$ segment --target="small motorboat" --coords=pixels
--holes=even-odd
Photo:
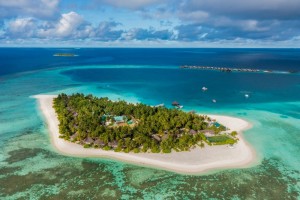
[[[211,101],[214,103],[218,102],[214,99]]]
[[[203,87],[202,86],[202,91],[207,91],[208,89],[209,88]]]
[[[245,98],[249,98],[249,95],[247,94],[245,94]]]

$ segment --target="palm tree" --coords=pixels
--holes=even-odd
[[[200,148],[204,148],[205,146],[205,145],[202,141],[200,144]]]

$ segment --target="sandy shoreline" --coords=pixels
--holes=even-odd
[[[83,157],[103,157],[127,162],[139,165],[148,166],[165,169],[171,171],[188,174],[199,174],[214,170],[228,168],[243,168],[248,167],[255,163],[256,159],[255,152],[243,138],[241,133],[238,137],[240,140],[235,146],[235,148],[230,148],[225,145],[219,146],[205,146],[205,148],[201,149],[197,147],[188,152],[174,152],[169,154],[137,153],[139,154],[131,153],[126,153],[100,150],[102,149],[85,148],[81,145],[69,142],[59,138],[58,120],[55,112],[52,106],[54,95],[38,95],[34,96],[38,101],[40,109],[47,123],[51,140],[51,142],[57,151],[65,155]],[[208,115],[227,127],[240,133],[245,130],[251,127],[251,124],[241,119],[232,117],[215,115]]]

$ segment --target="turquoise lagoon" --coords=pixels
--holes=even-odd
[[[8,75],[2,78],[0,84],[0,198],[5,199],[138,199],[299,199],[300,188],[300,74],[270,74],[226,73],[213,71],[183,70],[177,66],[117,65],[78,65],[73,66]],[[138,166],[107,159],[91,159],[62,156],[51,146],[46,125],[35,101],[31,96],[38,94],[57,94],[62,92],[69,93],[79,92],[101,96],[107,96],[115,100],[122,99],[133,102],[141,102],[153,105],[164,103],[168,106],[175,100],[180,102],[186,111],[194,110],[201,113],[206,113],[228,115],[242,118],[252,123],[253,127],[244,133],[245,138],[256,150],[259,160],[259,164],[250,168],[240,169],[230,169],[204,175],[184,175],[157,169]],[[205,92],[200,91],[203,86],[209,89]],[[211,99],[216,99],[217,103],[212,103]],[[245,94],[249,94],[250,98],[245,98]]]

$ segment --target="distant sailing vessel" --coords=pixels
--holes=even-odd
[[[214,99],[211,101],[214,103],[218,102]]]
[[[202,91],[207,91],[209,89],[203,86],[202,89]]]

